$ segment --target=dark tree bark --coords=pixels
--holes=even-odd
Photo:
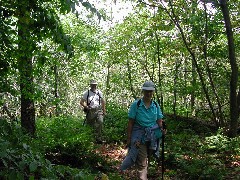
[[[157,100],[161,107],[162,112],[164,112],[163,99],[162,84],[161,68],[161,64],[160,49],[160,42],[159,37],[156,31],[155,32],[154,31],[155,37],[157,41],[157,48],[156,46],[157,53],[158,69],[158,84],[159,89],[160,90],[156,89]]]
[[[58,99],[59,97],[59,92],[58,88],[59,82],[58,78],[59,80],[58,75],[58,68],[56,64],[54,66],[54,75],[55,79],[54,86],[54,95],[55,99]],[[58,100],[56,104],[55,103],[56,109],[55,107],[55,112],[52,112],[58,117],[60,113],[59,105]]]
[[[230,124],[229,137],[236,137],[237,133],[238,121],[239,116],[238,111],[237,96],[237,92],[238,72],[238,66],[236,61],[235,50],[234,40],[232,28],[230,18],[229,11],[227,3],[227,0],[220,0],[220,4],[224,19],[226,31],[227,38],[228,40],[228,45],[229,57],[232,73],[231,71],[230,88]]]
[[[20,77],[19,79],[20,81],[21,103],[21,125],[24,130],[31,135],[34,135],[36,129],[35,126],[35,113],[33,95],[33,85],[32,58],[32,54],[34,46],[31,40],[31,34],[29,29],[31,21],[30,12],[30,1],[26,0],[21,0],[23,1],[18,0],[18,36],[19,40],[18,47],[19,52],[18,55],[18,65]]]

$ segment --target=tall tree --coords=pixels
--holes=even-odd
[[[66,54],[72,55],[72,48],[69,37],[64,34],[57,11],[64,14],[71,11],[76,13],[75,4],[80,5],[77,0],[68,1],[56,0],[22,0],[12,1],[8,0],[0,3],[1,14],[0,12],[1,19],[6,20],[3,28],[7,29],[9,37],[15,37],[15,42],[9,42],[10,38],[6,38],[5,32],[3,38],[3,43],[8,43],[7,46],[2,46],[3,52],[8,51],[9,44],[18,48],[16,57],[10,56],[15,60],[17,60],[19,75],[19,81],[21,97],[21,124],[28,134],[34,135],[36,129],[35,124],[34,90],[33,73],[33,63],[39,59],[34,59],[34,55],[41,50],[41,44],[46,38],[59,45],[59,49],[63,50]],[[82,6],[88,9],[93,13],[95,13],[100,19],[100,13],[88,2],[80,1]],[[3,60],[4,67],[8,67],[8,58],[4,58]],[[12,21],[17,21],[17,24],[11,26]]]
[[[30,4],[30,1],[24,0],[26,1],[18,1],[18,5],[17,9],[19,10],[18,15],[18,35],[19,39],[18,44],[18,51],[19,55],[18,62],[18,67],[20,75],[20,81],[21,103],[21,124],[23,128],[33,135],[34,134],[36,129],[35,126],[35,116],[34,99],[33,101],[34,95],[33,85],[32,62],[33,53],[35,45],[35,44],[31,39],[31,35],[29,29],[29,27],[31,23],[31,19],[30,15],[31,13],[32,5],[34,5],[34,2]]]
[[[231,67],[232,72],[231,70],[230,87],[230,125],[229,136],[232,137],[236,137],[237,133],[238,121],[239,115],[238,110],[239,112],[239,105],[237,101],[237,93],[238,73],[238,66],[236,60],[235,50],[234,39],[231,22],[229,12],[227,0],[220,0],[219,2],[220,4],[224,19],[226,31],[226,33],[228,41],[228,47],[229,59]]]

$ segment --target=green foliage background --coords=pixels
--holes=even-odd
[[[97,148],[93,140],[91,129],[82,125],[85,117],[79,104],[83,92],[89,88],[89,80],[95,78],[98,82],[98,88],[102,90],[107,103],[107,112],[104,135],[107,142],[121,147],[125,144],[127,120],[127,110],[132,101],[141,96],[141,86],[145,80],[151,79],[156,85],[155,99],[159,102],[168,122],[168,135],[166,139],[166,165],[169,170],[165,175],[170,178],[174,177],[196,179],[222,179],[232,177],[239,178],[239,134],[234,138],[227,138],[226,133],[231,125],[229,92],[230,88],[231,65],[228,56],[228,45],[225,27],[219,1],[167,1],[138,1],[135,5],[133,11],[120,23],[110,27],[106,30],[99,26],[99,21],[110,19],[104,9],[98,10],[90,2],[70,0],[18,1],[5,0],[0,3],[0,118],[1,135],[0,140],[0,176],[5,179],[37,179],[41,178],[58,179],[64,178],[93,179],[105,172],[110,179],[122,178],[112,168],[117,162],[109,162],[101,156],[92,152]],[[23,95],[33,102],[32,109],[36,118],[36,133],[33,137],[29,137],[23,133],[20,125],[21,113],[21,99]],[[239,64],[240,43],[239,28],[239,2],[235,0],[229,0],[228,4],[235,43],[236,64]],[[181,120],[182,115],[185,120],[195,118],[205,125],[198,128],[194,122],[188,123]],[[207,129],[212,123],[219,128],[217,132]],[[158,162],[154,161],[151,165],[150,172],[154,172]],[[33,91],[21,90],[22,83]],[[84,8],[87,11],[77,11],[77,6]],[[98,164],[103,164],[100,174]],[[25,30],[25,35],[21,36],[21,30]],[[30,76],[25,76],[24,72]]]

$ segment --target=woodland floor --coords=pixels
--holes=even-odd
[[[95,151],[96,155],[103,158],[102,164],[96,161],[91,157],[85,157],[87,161],[91,166],[95,172],[99,172],[102,174],[108,175],[109,172],[113,173],[117,173],[120,166],[127,152],[123,145],[115,144],[109,144],[105,143],[103,144],[99,144],[97,149]],[[240,171],[233,170],[233,168],[240,168],[240,154],[234,162],[227,162],[226,167],[229,172],[227,176],[222,180],[238,180],[240,176]],[[64,159],[60,152],[59,157],[53,157],[51,154],[51,160],[58,164],[63,164],[73,166],[81,169],[81,163],[76,163],[76,157],[65,157]],[[178,170],[178,174],[172,175],[170,176],[165,174],[170,174],[167,172],[171,172],[174,168],[176,171],[176,167],[168,167],[169,165],[165,161],[165,166],[164,177],[165,180],[181,180],[190,179],[185,177]],[[159,165],[156,169],[150,165],[150,169],[148,175],[148,180],[162,180],[162,173],[161,160]],[[114,178],[114,180],[137,180],[137,175],[135,169],[130,169],[123,174],[119,174],[119,178]],[[101,176],[96,176],[93,180],[112,180],[111,178],[105,179]]]
[[[107,160],[105,161],[113,161],[118,162],[110,168],[114,171],[117,172],[127,152],[125,148],[115,144],[102,144],[101,146],[100,144],[98,149],[96,149],[96,154],[98,154],[102,156]],[[162,170],[161,163],[160,161],[160,165],[149,173],[148,176],[148,180],[158,180],[162,179]],[[126,171],[123,175],[122,173],[122,179],[125,180],[136,180],[137,175],[134,169]],[[239,155],[234,162],[228,162],[228,164],[226,164],[226,167],[230,172],[233,167],[239,167],[240,169],[240,155]],[[233,173],[229,173],[229,175],[223,179],[230,180],[237,180],[240,176],[240,170],[239,172],[233,171]],[[175,180],[183,179],[185,178],[180,178],[176,176],[166,177],[164,175],[164,179],[168,179]],[[167,168],[166,168],[164,173],[166,173],[171,170]],[[98,164],[100,170],[103,165],[99,164]],[[97,177],[96,180],[98,180]]]
[[[96,148],[96,153],[106,158],[106,160],[113,161],[117,162],[116,165],[112,166],[112,169],[118,172],[118,168],[119,168],[124,158],[127,153],[127,149],[125,149],[125,148],[115,144],[101,144],[97,150]],[[135,180],[137,176],[137,175],[134,169],[129,169],[131,170],[127,170],[124,174],[121,174],[123,180]],[[159,167],[156,169],[155,168],[154,174],[150,174],[148,175],[148,179],[151,180],[161,179],[162,174],[161,171],[161,166],[157,166]]]

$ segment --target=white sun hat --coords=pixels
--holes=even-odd
[[[96,80],[91,80],[90,82],[90,86],[92,84],[96,84],[97,85],[98,84]]]

